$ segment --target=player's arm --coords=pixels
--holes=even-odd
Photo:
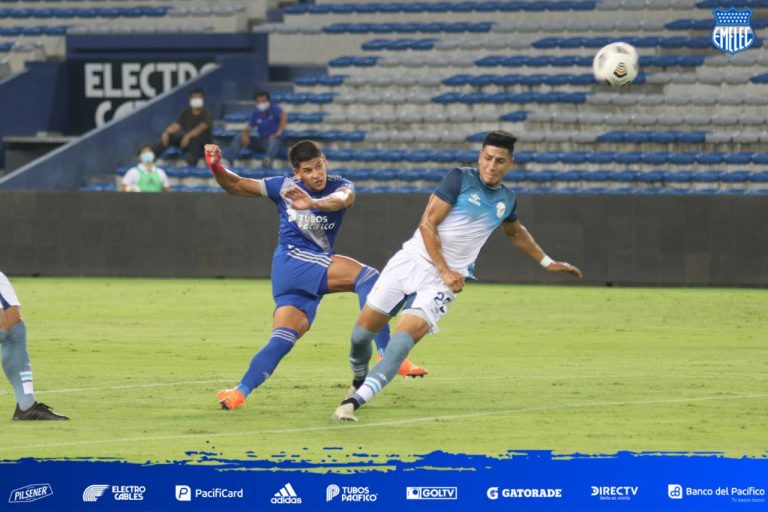
[[[298,210],[315,209],[327,212],[332,212],[348,208],[354,203],[355,197],[355,193],[351,188],[343,187],[328,195],[321,198],[315,199],[310,197],[307,192],[297,187],[285,191],[283,196],[292,201],[292,207]]]
[[[566,272],[578,277],[582,277],[582,273],[580,269],[566,262],[553,261],[541,248],[527,229],[517,220],[511,222],[503,223],[503,229],[506,236],[516,248],[526,254],[532,259],[543,266],[547,270],[551,272]]]
[[[214,144],[207,144],[205,147],[205,160],[215,179],[219,185],[227,192],[232,195],[248,197],[262,197],[266,195],[263,182],[262,180],[258,180],[243,178],[235,173],[224,168],[221,162],[222,158],[220,148]]]
[[[441,278],[450,289],[454,292],[459,292],[464,288],[465,280],[463,276],[449,268],[447,263],[443,255],[441,242],[438,231],[438,227],[445,219],[450,212],[453,206],[436,195],[432,194],[421,219],[418,227],[423,239],[425,247],[432,263],[438,271]]]

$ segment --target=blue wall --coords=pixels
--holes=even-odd
[[[268,69],[266,36],[262,34],[237,34],[231,35],[214,34],[210,35],[143,36],[122,38],[101,36],[68,38],[70,59],[89,58],[121,58],[145,59],[149,57],[189,59],[201,56],[214,58],[217,66],[187,83],[151,100],[142,108],[121,119],[114,120],[99,128],[93,129],[77,140],[64,146],[0,179],[0,189],[76,190],[91,177],[101,175],[113,175],[117,165],[134,158],[139,145],[145,143],[155,144],[163,130],[187,104],[189,92],[195,88],[202,88],[206,94],[206,106],[216,117],[224,100],[235,98],[251,98],[256,83],[266,81]],[[52,98],[43,107],[33,109],[39,117],[44,112],[57,112]],[[65,115],[57,114],[57,123],[69,124],[70,118]],[[70,103],[69,117],[78,115],[77,106]],[[33,100],[33,95],[22,96],[25,101],[18,101],[21,106]],[[59,78],[67,73],[59,66]],[[61,94],[67,94],[65,86]],[[48,95],[53,94],[49,86]]]
[[[29,62],[25,71],[14,75],[0,82],[0,154],[0,168],[4,168],[4,146],[1,141],[3,137],[14,135],[23,136],[33,135],[39,131],[50,131],[67,132],[69,125],[67,107],[68,84],[65,64],[58,62]]]

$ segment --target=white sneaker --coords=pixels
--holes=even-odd
[[[350,403],[339,405],[331,417],[332,420],[341,421],[359,421],[354,414],[354,406]]]

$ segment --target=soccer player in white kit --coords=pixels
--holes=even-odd
[[[372,290],[353,330],[351,338],[350,363],[353,374],[353,384],[347,397],[336,409],[332,416],[333,420],[356,421],[355,410],[372,399],[393,379],[400,365],[417,342],[427,334],[437,332],[437,322],[446,313],[448,305],[463,288],[475,260],[491,233],[500,225],[513,245],[551,272],[565,272],[581,278],[582,272],[570,263],[554,261],[539,246],[517,217],[515,194],[502,184],[503,177],[512,169],[515,137],[507,132],[493,131],[485,137],[478,161],[478,168],[458,168],[448,173],[432,195],[415,233],[389,261]],[[403,310],[383,358],[368,372],[368,363],[372,354],[371,339],[396,313],[401,306]]]
[[[20,303],[14,289],[6,276],[0,270],[0,344],[2,351],[2,366],[5,374],[12,386],[16,397],[17,404],[12,420],[68,420],[68,417],[53,412],[50,407],[34,400],[33,382],[30,359],[26,343],[26,326],[21,316]]]

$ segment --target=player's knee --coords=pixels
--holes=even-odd
[[[0,310],[0,329],[8,330],[19,324],[21,320],[21,315],[19,306],[12,306],[5,310]]]

